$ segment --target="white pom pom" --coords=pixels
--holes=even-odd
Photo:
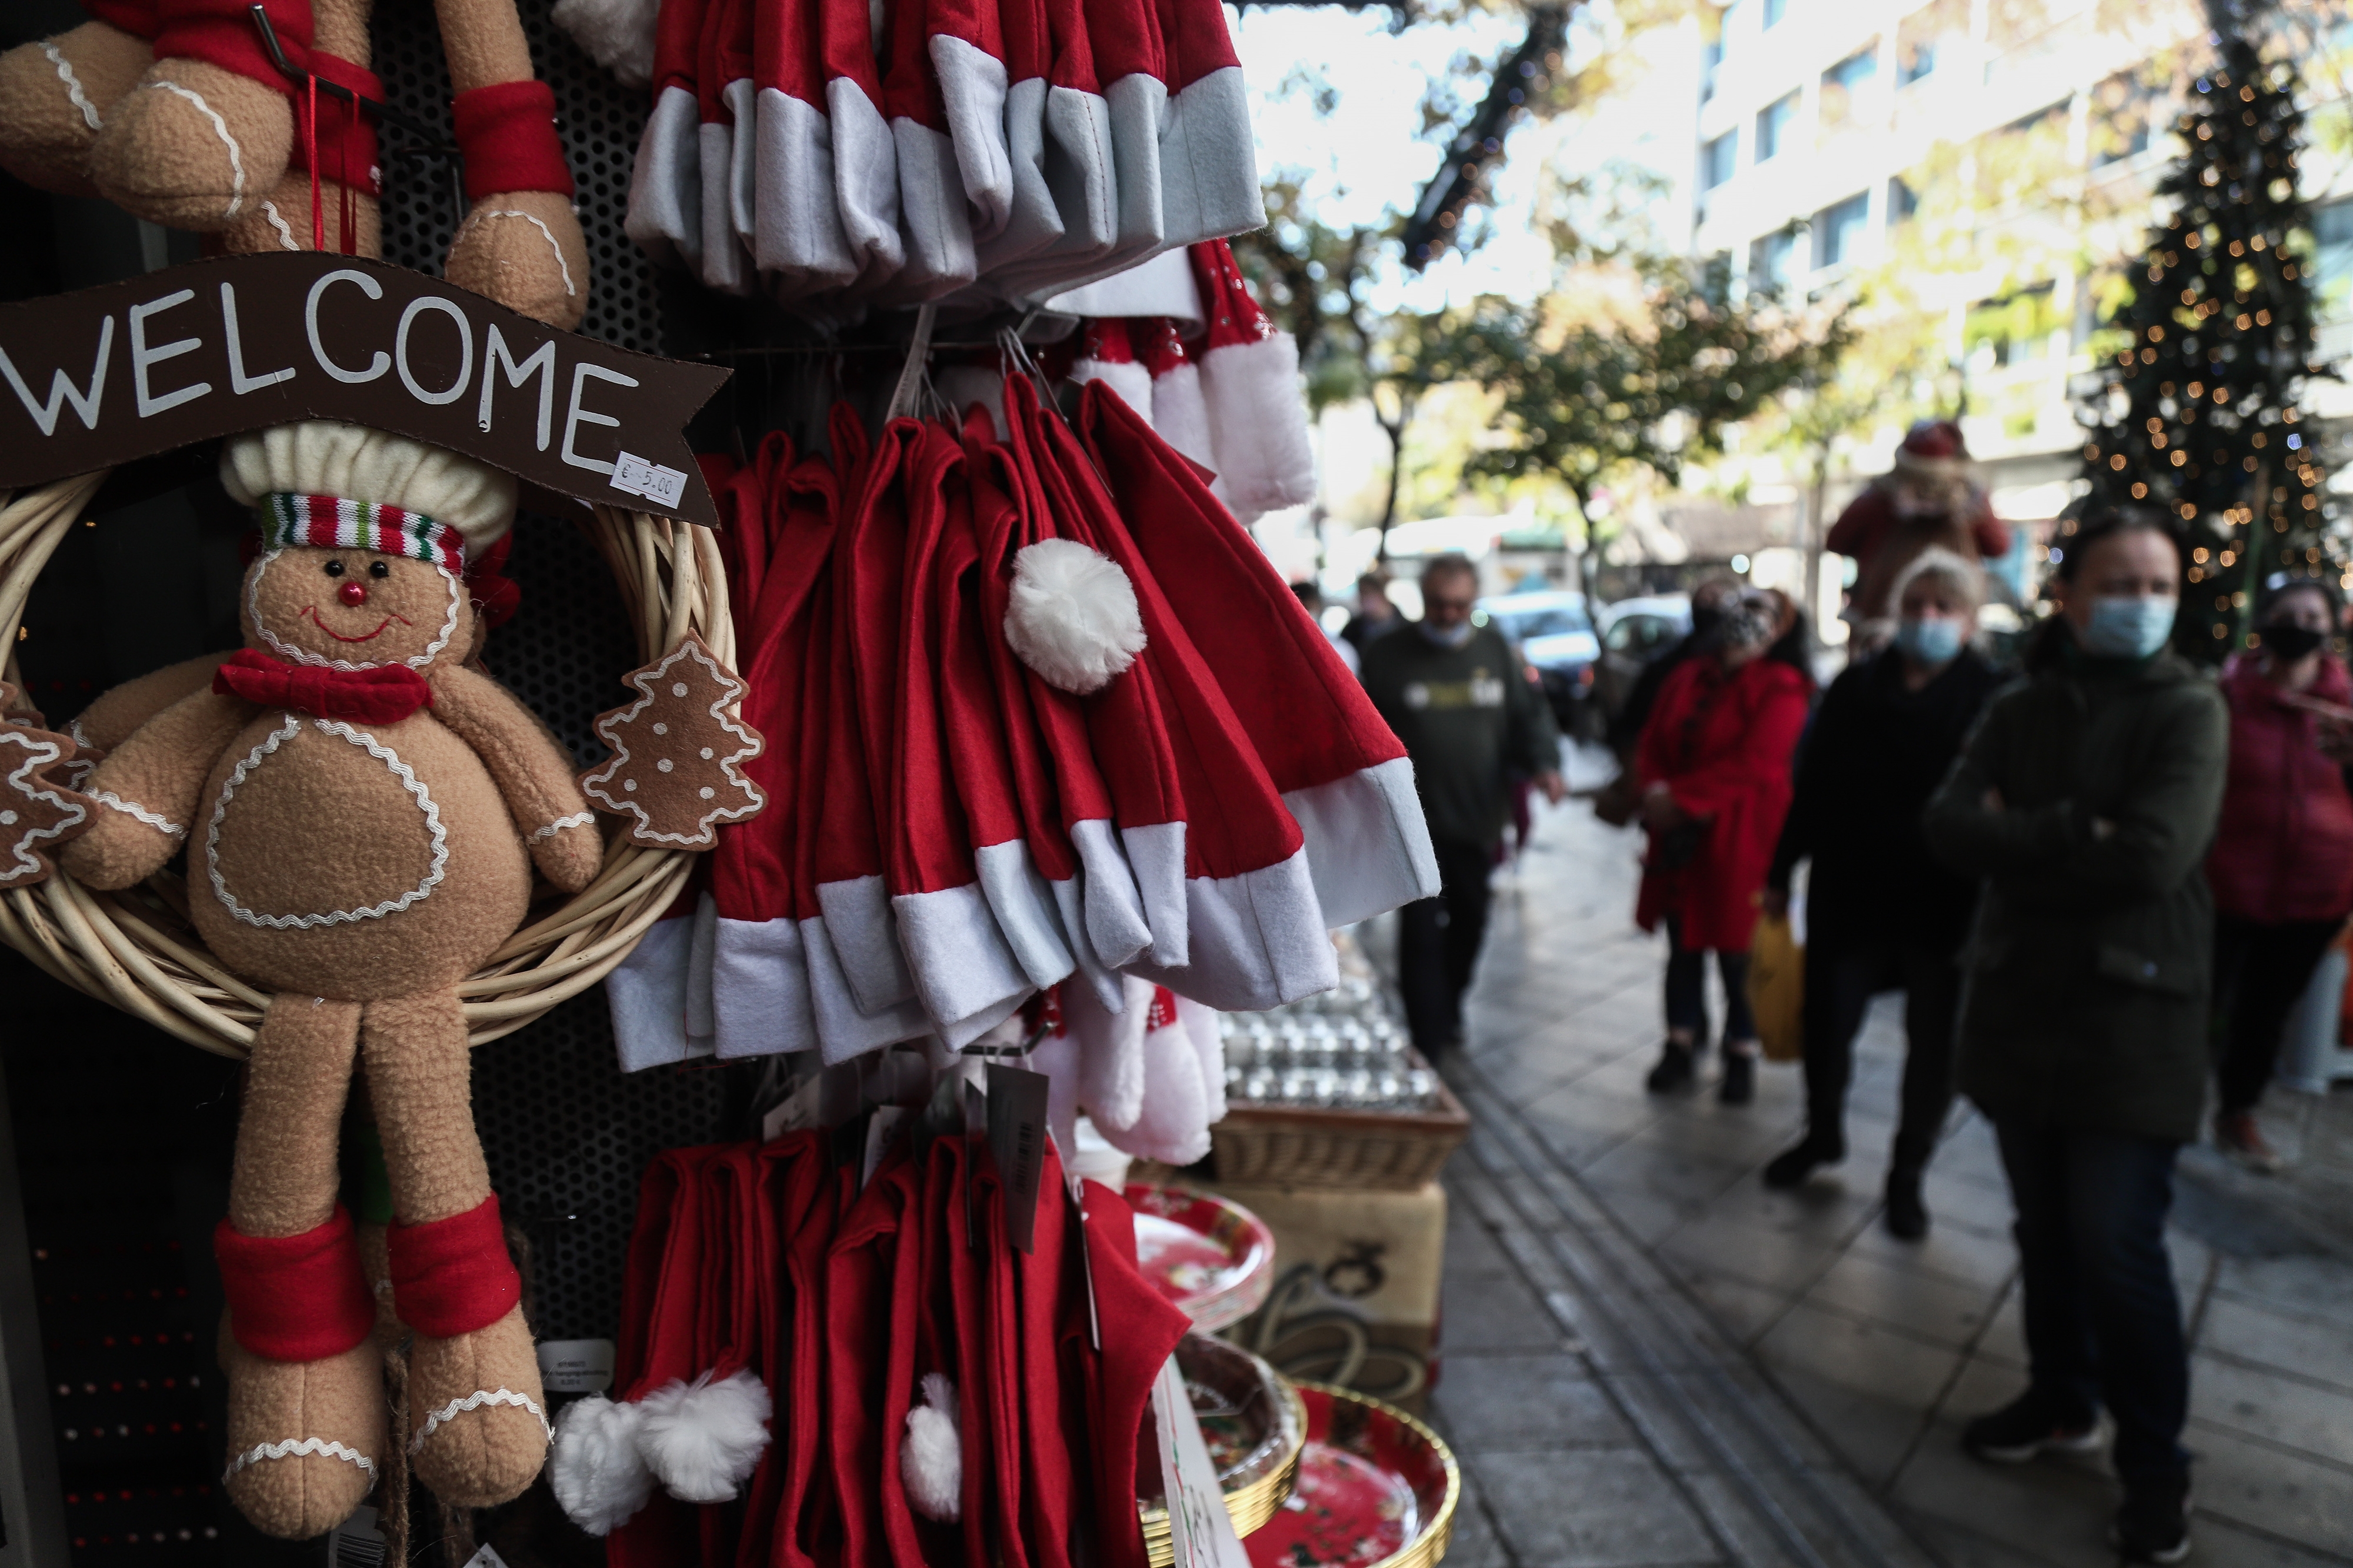
[[[638,1446],[649,1468],[673,1497],[687,1502],[710,1503],[733,1500],[770,1439],[765,1425],[773,1411],[767,1388],[746,1370],[715,1381],[706,1372],[690,1384],[674,1380],[645,1397]]]
[[[655,1480],[637,1445],[643,1411],[636,1404],[616,1404],[599,1394],[575,1401],[557,1415],[547,1465],[552,1489],[567,1516],[589,1534],[604,1536],[633,1516],[649,1499]]]
[[[572,37],[581,48],[625,86],[643,89],[650,84],[655,47],[654,37],[659,6],[659,0],[557,0],[550,14],[552,20]]]
[[[949,1523],[959,1519],[961,1496],[961,1445],[954,1384],[944,1373],[932,1373],[921,1379],[926,1404],[911,1408],[906,1417],[906,1430],[901,1447],[902,1481],[911,1506],[927,1518]]]
[[[1129,667],[1146,643],[1133,584],[1122,568],[1104,555],[1073,541],[1051,539],[1029,544],[1018,552],[1004,635],[1017,656],[1049,683],[1079,695],[1096,691]]]

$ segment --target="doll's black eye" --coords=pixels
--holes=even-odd
[[[323,566],[324,573],[331,577],[339,577],[344,574],[344,564],[339,560],[330,559]]]
[[[376,561],[370,563],[370,574],[376,579],[384,579],[389,576],[388,563],[382,561]]]

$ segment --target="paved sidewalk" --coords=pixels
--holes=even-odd
[[[1881,999],[1860,1045],[1845,1165],[1793,1194],[1767,1194],[1757,1173],[1799,1131],[1803,1112],[1796,1068],[1767,1068],[1752,1107],[1722,1109],[1711,1093],[1659,1100],[1641,1085],[1658,1048],[1661,943],[1631,929],[1637,842],[1574,804],[1543,814],[1517,889],[1499,896],[1461,1058],[1448,1068],[1478,1127],[1446,1174],[1453,1203],[1437,1419],[1464,1460],[1470,1496],[1451,1562],[1458,1568],[1613,1568],[1708,1563],[1942,1563],[1954,1568],[2104,1564],[2116,1491],[2102,1461],[1983,1467],[1958,1450],[1959,1423],[2008,1400],[2023,1380],[2010,1206],[1987,1125],[1959,1106],[1926,1185],[1936,1225],[1925,1244],[1894,1241],[1877,1222],[1902,1054],[1896,997]],[[2223,1176],[2186,1185],[2170,1243],[2194,1337],[2195,1561],[2211,1564],[2353,1564],[2353,1268],[2307,1224],[2267,1224],[2262,1184]],[[2353,1148],[2340,1100],[2283,1106],[2278,1129],[2320,1152]]]

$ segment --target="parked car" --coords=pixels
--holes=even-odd
[[[1592,687],[1599,647],[1581,594],[1569,591],[1546,590],[1486,597],[1479,601],[1476,614],[1517,647],[1538,676],[1555,715],[1565,732],[1578,732],[1580,713]]]
[[[1691,613],[1688,595],[1676,594],[1630,598],[1604,606],[1599,617],[1599,658],[1592,686],[1594,704],[1604,725],[1620,710],[1645,666],[1672,647],[1691,632]]]

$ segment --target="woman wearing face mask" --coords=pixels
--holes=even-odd
[[[1706,952],[1715,951],[1727,996],[1721,1100],[1746,1104],[1753,1096],[1757,1040],[1746,1005],[1744,983],[1756,903],[1791,795],[1789,759],[1809,712],[1813,683],[1795,661],[1771,655],[1778,646],[1802,646],[1795,610],[1782,595],[1751,590],[1728,608],[1704,648],[1669,673],[1641,737],[1634,769],[1649,842],[1636,918],[1645,931],[1665,926],[1671,945],[1665,982],[1666,1044],[1647,1084],[1656,1093],[1689,1086],[1708,1036],[1703,968]]]
[[[2216,905],[2214,971],[2220,1100],[2213,1126],[2217,1146],[2253,1169],[2269,1173],[2281,1164],[2253,1116],[2268,1082],[2287,1016],[2353,907],[2353,798],[2346,788],[2344,730],[2302,704],[2315,700],[2341,709],[2353,704],[2353,681],[2325,646],[2338,629],[2340,595],[2313,579],[2295,579],[2274,587],[2257,617],[2258,647],[2232,657],[2220,684],[2231,711],[2230,766],[2219,834],[2206,866]]]
[[[2114,1534],[2126,1562],[2178,1562],[2187,1552],[2188,1456],[2180,1445],[2189,1375],[2181,1316],[2163,1237],[2177,1151],[2198,1134],[2206,1074],[2213,909],[2202,867],[2216,828],[2227,766],[2230,719],[2216,687],[2167,648],[2177,612],[2180,558],[2161,513],[2134,507],[2096,511],[2060,541],[2054,595],[2060,606],[2030,649],[2027,678],[1996,697],[1924,817],[1928,845],[1957,873],[1983,879],[1964,962],[1968,978],[1958,1033],[1958,1083],[1993,1124],[2016,1210],[2030,1383],[2018,1400],[1965,1427],[1963,1444],[1983,1460],[2021,1463],[2045,1450],[2085,1451],[2100,1445],[2103,1406],[2115,1424],[2114,1466],[2126,1491]]]
[[[1885,990],[1905,991],[1907,1047],[1898,1124],[1886,1180],[1885,1224],[1899,1238],[1918,1239],[1928,1228],[1920,1182],[1952,1100],[1952,1037],[1960,988],[1957,956],[1976,899],[1976,887],[1933,860],[1919,825],[1923,809],[2001,678],[1971,647],[1984,585],[1980,568],[1955,552],[1931,548],[1911,562],[1889,595],[1899,615],[1893,647],[1851,666],[1831,685],[1799,754],[1794,797],[1767,879],[1764,908],[1786,916],[1792,874],[1799,860],[1811,860],[1807,903],[1804,1066],[1809,1112],[1806,1136],[1766,1167],[1766,1184],[1787,1189],[1846,1155],[1842,1110],[1852,1065],[1852,1043],[1872,996]]]

